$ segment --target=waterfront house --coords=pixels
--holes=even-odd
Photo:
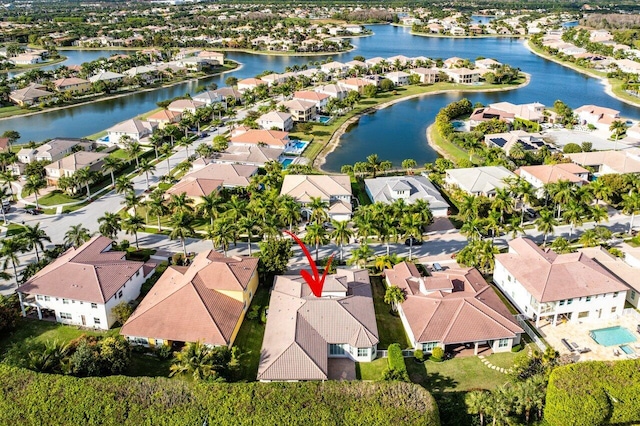
[[[625,150],[613,150],[601,151],[583,152],[571,154],[565,154],[573,162],[579,165],[592,170],[594,175],[598,176],[608,174],[640,173],[640,148],[633,148]]]
[[[17,65],[30,65],[37,64],[42,62],[42,58],[40,54],[27,53],[23,53],[10,58],[10,61]]]
[[[316,106],[315,102],[293,99],[279,104],[287,108],[292,117],[291,117],[294,122],[303,122],[312,121],[315,119],[316,111]]]
[[[488,107],[494,110],[503,111],[509,114],[513,114],[513,117],[537,123],[545,122],[547,117],[545,114],[545,106],[538,102],[526,104],[514,104],[507,102],[491,103]]]
[[[345,75],[349,70],[349,66],[340,62],[335,61],[324,64],[322,64],[320,68],[321,71],[328,75],[331,75],[337,77],[341,77]]]
[[[9,95],[9,100],[14,103],[21,106],[30,106],[38,103],[43,100],[52,98],[54,94],[48,91],[45,86],[36,83],[32,83],[24,88],[11,91]]]
[[[476,68],[486,70],[491,70],[498,67],[502,66],[502,63],[499,62],[493,59],[488,58],[490,59],[479,59],[474,62]]]
[[[451,57],[443,61],[443,66],[445,69],[449,69],[457,67],[459,67],[463,64],[465,60],[463,58],[457,57]]]
[[[376,85],[376,82],[367,79],[359,78],[347,78],[349,79],[341,80],[337,83],[348,91],[356,91],[362,94],[363,92],[363,88],[369,85]]]
[[[584,105],[574,110],[574,112],[577,116],[580,124],[587,125],[592,125],[598,129],[605,131],[609,131],[610,126],[615,121],[620,119],[620,111],[594,105]]]
[[[262,129],[271,130],[276,129],[274,130],[288,131],[292,129],[294,124],[291,113],[288,113],[275,111],[271,111],[259,117],[256,121],[257,123]]]
[[[335,274],[327,275],[320,298],[313,295],[307,283],[298,275],[281,275],[276,277],[269,301],[269,316],[261,349],[257,379],[262,382],[324,380],[333,378],[334,362],[341,360],[339,370],[349,370],[351,375],[355,378],[355,362],[369,362],[376,358],[379,340],[369,275],[367,269],[338,269]]]
[[[266,85],[266,83],[260,79],[254,78],[247,78],[242,80],[238,81],[237,86],[237,90],[241,93],[243,93],[248,90],[253,90],[257,88],[258,86],[262,85]]]
[[[487,107],[482,107],[474,109],[469,119],[470,127],[471,131],[478,125],[482,122],[491,120],[496,119],[504,122],[510,125],[513,123],[515,117],[514,113],[504,111],[493,108]]]
[[[442,70],[449,78],[452,82],[460,84],[473,84],[479,82],[479,80],[481,73],[479,70],[473,70],[466,68],[446,68]]]
[[[629,59],[622,59],[614,61],[622,72],[633,74],[640,75],[640,63]]]
[[[395,286],[401,289],[405,295],[405,300],[398,304],[398,312],[406,332],[413,348],[431,353],[436,346],[448,352],[473,346],[475,355],[485,347],[495,353],[507,352],[520,342],[520,336],[524,332],[508,309],[476,268],[455,268],[431,272],[431,276],[421,276],[414,263],[403,262],[383,271],[387,286]]]
[[[131,140],[138,141],[145,137],[151,135],[156,126],[156,123],[134,119],[130,119],[119,123],[106,130],[107,131],[110,143],[115,144],[120,144],[122,136],[128,136]]]
[[[102,236],[95,236],[78,248],[71,247],[56,260],[39,271],[16,290],[18,294],[23,317],[35,310],[39,319],[54,319],[59,323],[108,330],[116,320],[111,310],[119,303],[129,303],[139,296],[142,284],[153,274],[156,265],[126,260],[125,252],[111,251],[113,240]]]
[[[109,82],[113,83],[121,81],[126,75],[122,74],[109,71],[103,71],[89,77],[89,81],[93,83],[100,81]]]
[[[298,91],[294,92],[293,96],[293,100],[297,100],[314,103],[317,111],[324,110],[330,98],[329,94],[308,90],[303,91]]]
[[[167,106],[167,110],[183,114],[186,112],[193,114],[195,114],[197,110],[206,106],[206,102],[201,102],[191,99],[179,99],[172,102]]]
[[[283,150],[292,144],[291,140],[289,139],[288,132],[272,130],[262,130],[250,129],[250,130],[237,134],[230,139],[230,145],[243,145],[247,146],[252,145],[262,145]]]
[[[507,185],[505,179],[514,179],[518,177],[503,166],[484,166],[480,167],[453,169],[449,169],[445,170],[445,184],[451,189],[458,188],[470,195],[491,197],[495,195],[497,189],[504,189]]]
[[[195,95],[193,95],[191,99],[195,102],[200,102],[207,106],[218,103],[225,102],[225,108],[226,106],[226,102],[225,98],[216,91],[211,90],[207,90],[199,93]]]
[[[47,183],[49,185],[57,185],[59,179],[64,176],[71,177],[79,170],[86,168],[93,172],[99,172],[102,176],[103,172],[104,159],[110,155],[109,154],[98,152],[77,151],[59,160],[53,162],[44,167]]]
[[[86,151],[91,150],[94,144],[93,141],[86,139],[62,138],[54,138],[48,142],[34,148],[25,147],[20,149],[17,154],[19,162],[26,164],[36,161],[54,162],[68,155],[74,151],[80,149]]]
[[[509,154],[514,145],[519,144],[521,145],[523,149],[535,151],[546,145],[542,137],[539,133],[529,133],[522,130],[514,130],[506,133],[488,134],[484,136],[484,143],[489,147],[496,147],[502,149],[505,153]]]
[[[406,72],[402,71],[396,71],[385,74],[384,77],[390,80],[397,86],[404,86],[409,84],[409,80],[410,74]]]
[[[436,69],[429,69],[421,67],[409,70],[410,74],[414,74],[419,76],[421,83],[428,84],[432,84],[437,82],[439,77],[439,71]]]
[[[440,193],[426,176],[421,175],[419,176],[403,176],[379,177],[372,179],[365,179],[365,191],[373,203],[380,202],[386,204],[390,204],[399,199],[403,200],[408,204],[412,204],[417,200],[423,200],[428,202],[430,210],[434,217],[446,217],[450,206],[444,199]]]
[[[178,123],[181,119],[183,115],[179,112],[171,111],[163,109],[147,117],[147,121],[151,123],[155,123],[159,129],[163,129],[166,125]]]
[[[334,98],[338,100],[342,100],[346,97],[348,93],[348,89],[345,88],[340,85],[336,84],[330,84],[326,85],[316,86],[313,91],[327,95],[331,98]]]
[[[218,52],[203,50],[196,55],[201,59],[205,60],[211,65],[224,65],[224,53]]]
[[[351,197],[352,199],[352,191],[350,179],[348,175],[291,175],[287,174],[284,177],[280,195],[288,195],[294,198],[298,203],[302,205],[302,212],[308,218],[312,212],[306,206],[310,203],[312,198],[319,198],[328,205],[327,213],[328,219],[334,219],[339,221],[350,220],[352,212]]]
[[[53,81],[53,84],[56,90],[60,92],[66,92],[83,93],[91,89],[91,82],[87,80],[75,77],[69,77],[65,78],[61,78]]]
[[[219,88],[213,91],[212,92],[224,99],[225,106],[233,102],[236,104],[242,104],[242,94],[237,90],[231,87],[222,87],[224,88]],[[198,99],[193,98],[197,101]]]
[[[225,257],[216,251],[208,250],[198,254],[189,266],[170,265],[123,326],[120,332],[130,343],[145,346],[158,346],[197,341],[212,346],[232,346],[258,285],[258,259],[254,257]]]
[[[583,253],[558,254],[552,251],[539,248],[532,240],[520,237],[509,242],[509,252],[495,255],[495,266],[493,280],[507,298],[524,314],[536,322],[539,327],[540,319],[545,318],[555,326],[560,319],[572,322],[597,320],[613,318],[622,313],[628,288],[624,283],[601,265]]]

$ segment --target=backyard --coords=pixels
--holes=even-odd
[[[408,340],[399,316],[392,314],[390,305],[384,302],[385,287],[381,276],[370,276],[373,290],[374,305],[379,336],[380,343],[378,345],[379,350],[386,350],[390,344],[399,343],[402,348],[407,348],[411,346]]]
[[[245,318],[235,339],[234,345],[240,348],[242,352],[247,355],[243,358],[242,367],[240,373],[241,380],[252,381],[256,380],[263,338],[265,330],[265,326],[259,319],[251,320]],[[249,308],[248,312],[255,306],[259,306],[263,309],[268,306],[269,300],[269,290],[263,286],[259,286]]]

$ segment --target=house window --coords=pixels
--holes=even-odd
[[[616,297],[618,297],[619,293],[620,292],[614,292],[613,295],[614,299]]]
[[[121,289],[118,293],[118,298],[122,298],[123,294],[123,292]]]
[[[498,345],[499,349],[500,348],[508,347],[510,339],[500,339]]]
[[[586,302],[590,302],[591,300],[591,296],[587,296],[586,298]]]
[[[60,314],[60,318],[64,320],[70,320],[72,319],[72,315],[70,313],[66,313],[62,312]]]
[[[42,295],[36,295],[36,300],[42,300],[44,299]]]
[[[94,317],[94,324],[96,325],[100,325],[101,321],[100,322],[100,318],[98,318]]]
[[[50,301],[50,296],[44,296],[44,301]]]
[[[431,352],[434,348],[438,346],[438,342],[429,342],[425,343],[422,343],[422,350],[425,352]]]
[[[636,296],[636,293],[633,289],[631,292],[631,299],[634,300],[635,300]]]
[[[97,303],[91,303],[91,308],[93,309],[97,309]]]
[[[508,274],[507,279],[510,283],[512,281],[512,277],[509,275]]]
[[[360,357],[365,357],[369,355],[369,349],[367,348],[358,348],[357,352],[357,356]]]
[[[612,307],[611,309],[611,313],[615,313],[617,311],[617,307]]]
[[[344,355],[345,353],[344,349],[341,345],[337,344],[330,344],[330,355]]]
[[[565,300],[561,300],[560,302],[559,300],[559,306],[563,306],[565,304]]]
[[[63,304],[69,304],[69,300],[65,299],[63,299]]]
[[[140,272],[140,270],[136,271],[136,276],[139,276]]]
[[[578,317],[579,319],[583,318],[587,318],[589,315],[589,311],[578,312]]]
[[[567,301],[567,305],[568,305],[572,304],[573,300],[574,299],[568,299]]]

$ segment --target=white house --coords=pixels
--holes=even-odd
[[[287,174],[284,178],[281,190],[281,195],[287,195],[291,196],[299,203],[303,206],[303,212],[309,217],[310,211],[304,207],[312,201],[312,198],[319,198],[328,205],[327,213],[329,218],[342,221],[351,219],[352,209],[351,200],[352,196],[352,192],[350,179],[348,175],[291,175]]]
[[[409,80],[410,74],[403,71],[396,71],[388,73],[384,76],[384,77],[390,80],[397,86],[404,86],[409,84]]]
[[[434,217],[446,217],[450,206],[444,199],[440,193],[426,176],[421,175],[419,176],[403,176],[379,177],[372,179],[365,179],[365,190],[372,202],[381,202],[386,204],[390,204],[399,199],[403,200],[408,204],[412,204],[417,200],[423,200],[428,202],[430,210]]]
[[[145,137],[152,134],[153,130],[157,125],[157,123],[153,123],[136,119],[129,119],[115,125],[107,130],[110,143],[119,144],[123,136],[127,136],[133,140],[138,142]]]
[[[608,131],[613,122],[620,119],[619,111],[594,105],[583,105],[575,110],[574,112],[578,117],[579,122],[582,124],[590,124],[601,130]]]
[[[545,318],[555,326],[559,319],[574,322],[589,321],[612,318],[622,313],[628,288],[623,282],[602,266],[584,253],[557,254],[550,250],[542,250],[531,240],[521,237],[509,242],[509,252],[495,255],[494,282],[511,302],[524,314],[536,321],[538,327],[541,319]]]
[[[469,194],[477,196],[481,195],[490,197],[495,195],[496,189],[501,189],[507,186],[505,179],[513,179],[518,177],[503,166],[483,166],[483,167],[452,169],[445,170],[445,183],[449,188],[457,187]]]
[[[282,131],[288,131],[292,129],[294,124],[291,113],[272,111],[271,112],[264,114],[257,119],[257,123],[262,129],[269,130],[276,129]]]
[[[23,317],[34,311],[41,320],[46,316],[51,316],[61,323],[107,330],[116,320],[112,312],[113,307],[122,302],[128,303],[139,296],[141,287],[145,280],[153,274],[156,265],[126,260],[124,252],[111,251],[113,240],[102,236],[96,236],[78,248],[71,248],[53,262],[38,272],[24,284],[17,288]]]

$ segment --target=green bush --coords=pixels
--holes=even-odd
[[[50,424],[53,419],[64,419],[64,424],[101,425],[201,425],[206,419],[209,424],[231,425],[248,424],[259,426],[264,425],[355,424],[388,425],[391,418],[403,425],[440,426],[438,410],[433,397],[424,389],[414,384],[398,382],[337,382],[265,383],[195,383],[175,379],[119,376],[80,379],[75,377],[37,373],[0,364],[0,424]],[[149,413],[153,413],[153,420],[150,424]]]
[[[545,419],[550,426],[559,425],[568,426],[614,424],[638,424],[640,420],[640,360],[625,360],[614,362],[584,362],[556,368],[551,374],[547,391],[545,411]]]
[[[171,346],[169,345],[162,345],[158,348],[156,348],[156,353],[159,358],[165,360],[171,358],[173,355],[173,351]]]
[[[444,351],[441,347],[437,346],[431,352],[431,359],[434,361],[438,362],[443,360],[444,356]]]
[[[416,360],[420,362],[424,361],[424,352],[420,349],[418,349],[414,351],[414,356]]]
[[[563,153],[577,153],[582,152],[582,150],[581,146],[575,143],[567,143],[563,148]]]
[[[514,353],[518,352],[522,350],[522,346],[519,344],[516,345],[511,348],[511,352],[515,352]]]
[[[389,345],[387,363],[388,361],[388,367],[383,374],[383,380],[394,380],[409,381],[408,375],[405,362],[400,345],[397,343]]]
[[[246,315],[248,320],[255,320],[259,319],[261,306],[257,305],[252,305],[250,310]]]

